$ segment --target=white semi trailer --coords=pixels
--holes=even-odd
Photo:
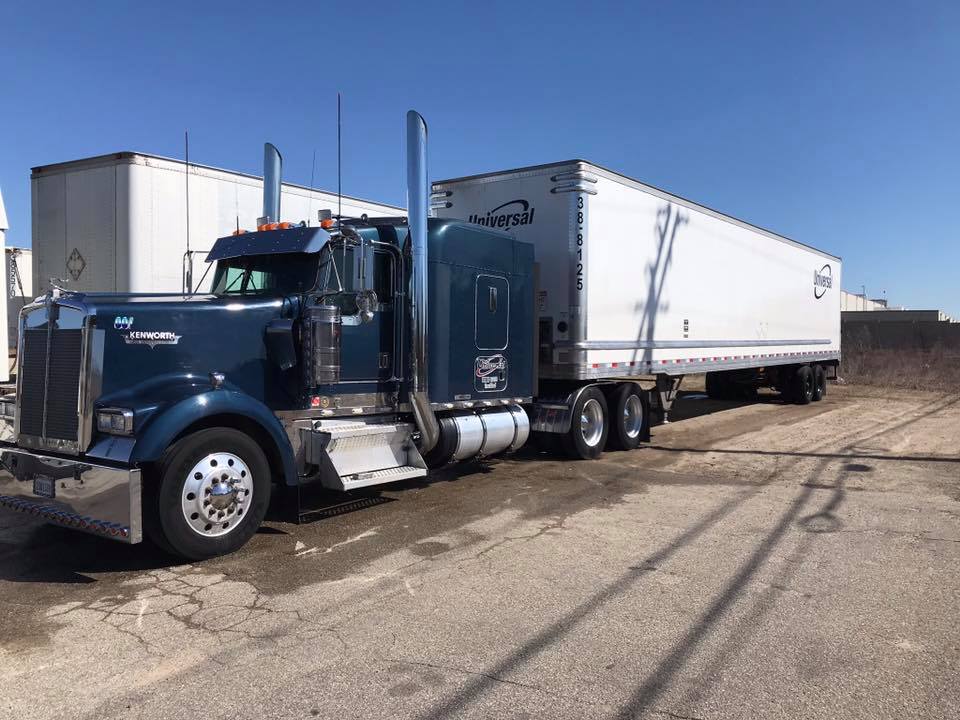
[[[576,400],[590,381],[604,382],[644,376],[656,380],[655,390],[649,397],[654,410],[666,416],[683,375],[707,372],[707,392],[713,397],[744,396],[765,385],[775,387],[795,401],[808,402],[822,397],[828,370],[834,373],[840,358],[840,299],[841,260],[837,257],[585,161],[574,160],[434,182],[432,212],[504,230],[534,244],[539,270],[536,309],[538,319],[540,395],[533,430],[556,432],[568,426],[571,418],[590,421]],[[612,414],[631,409],[610,407]],[[648,396],[639,394],[634,406]]]
[[[263,183],[261,177],[135,152],[119,153],[37,167],[31,171],[32,211],[33,288],[39,293],[48,289],[51,277],[63,280],[68,290],[147,293],[183,291],[189,285],[195,291],[208,289],[210,276],[199,282],[208,266],[205,260],[213,239],[228,235],[238,227],[255,231],[262,208]],[[284,216],[316,220],[318,211],[325,208],[337,214],[337,194],[284,183],[281,194]],[[342,215],[354,217],[396,216],[404,211],[394,206],[343,196]],[[190,254],[187,245],[189,228]]]

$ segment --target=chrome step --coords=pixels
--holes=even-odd
[[[306,445],[307,461],[321,467],[321,484],[332,489],[345,490],[401,480],[426,475],[426,466],[413,440],[414,424],[399,422],[378,422],[372,417],[370,421],[338,420],[317,420],[309,431]]]
[[[343,490],[350,490],[358,488],[394,482],[407,479],[426,476],[427,472],[425,468],[410,466],[400,466],[396,467],[344,476],[340,478]]]

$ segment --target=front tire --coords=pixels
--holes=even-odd
[[[608,406],[603,392],[597,386],[590,386],[583,390],[572,409],[570,429],[564,437],[564,449],[572,459],[589,460],[598,458],[602,453],[609,433]]]
[[[229,428],[209,428],[186,436],[170,447],[163,456],[153,480],[158,485],[147,496],[152,507],[144,507],[145,513],[155,513],[151,535],[160,546],[190,560],[198,560],[231,553],[243,546],[257,530],[266,514],[270,498],[271,480],[268,462],[257,442],[242,432]]]

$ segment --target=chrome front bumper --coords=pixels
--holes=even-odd
[[[141,471],[137,469],[115,468],[88,463],[78,459],[64,459],[41,455],[11,446],[0,446],[0,506],[40,517],[49,522],[130,543],[139,543],[142,539],[141,504]],[[35,494],[35,488],[53,496],[48,497]]]

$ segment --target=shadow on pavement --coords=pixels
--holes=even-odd
[[[837,479],[830,499],[820,511],[806,516],[800,515],[818,484],[819,477],[835,456],[843,458],[858,444],[903,428],[959,402],[959,398],[937,404],[916,416],[861,437],[843,447],[839,453],[828,453],[800,487],[800,491],[735,574],[698,619],[637,688],[616,714],[617,717],[637,717],[650,710],[676,675],[682,670],[694,649],[701,644],[717,623],[741,596],[745,588],[782,540],[788,529],[795,523],[808,534],[835,532],[842,524],[835,512],[844,499],[844,474]],[[779,477],[785,468],[778,468],[754,490],[739,494],[725,502],[663,548],[630,567],[629,571],[560,618],[541,630],[496,664],[485,669],[464,688],[423,716],[426,720],[436,720],[460,713],[489,689],[567,635],[584,619],[613,599],[628,592],[649,572],[653,572],[679,550],[690,544]]]

